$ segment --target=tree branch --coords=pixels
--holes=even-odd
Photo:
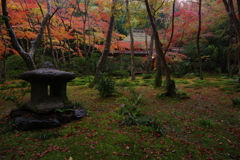
[[[175,14],[174,16],[175,12],[175,0],[173,1],[173,5],[172,18],[172,30],[169,42],[165,50],[164,54],[165,56],[171,44],[173,36],[174,30],[174,22]]]
[[[44,34],[44,29],[48,22],[49,22],[51,15],[51,5],[50,0],[47,0],[47,6],[48,10],[40,26],[40,28],[38,32],[38,34],[35,40],[31,41],[31,47],[29,52],[30,56],[33,56],[37,47],[38,47]]]

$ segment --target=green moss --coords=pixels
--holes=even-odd
[[[118,115],[121,110],[120,105],[127,102],[117,102],[116,99],[123,95],[131,99],[129,91],[118,85],[119,95],[114,97],[101,98],[97,91],[84,85],[76,86],[68,86],[68,95],[69,101],[76,102],[80,102],[88,112],[87,116],[81,119],[57,128],[42,131],[38,130],[23,132],[11,129],[12,125],[7,116],[13,104],[0,99],[1,118],[0,129],[1,146],[0,151],[2,158],[9,159],[13,157],[20,160],[31,159],[50,159],[54,160],[63,159],[112,159],[116,160],[149,159],[174,159],[229,159],[240,156],[239,151],[239,145],[237,139],[239,135],[239,108],[232,107],[232,98],[236,98],[240,96],[238,91],[231,95],[227,94],[224,90],[219,90],[218,85],[222,88],[233,87],[237,88],[237,85],[230,83],[228,79],[223,79],[219,82],[214,77],[203,82],[196,80],[192,82],[192,79],[177,79],[177,86],[180,90],[186,86],[185,82],[190,82],[186,85],[196,84],[202,88],[196,92],[195,88],[185,88],[183,92],[191,95],[191,99],[185,99],[162,97],[160,98],[156,96],[160,91],[164,92],[164,87],[157,89],[146,86],[139,86],[144,83],[151,83],[152,78],[145,81],[141,78],[136,82],[125,79],[117,80],[117,82],[129,82],[133,85],[140,84],[133,88],[139,91],[147,89],[141,101],[141,114],[147,115],[152,119],[157,118],[159,125],[164,129],[165,137],[160,136],[151,126],[144,125],[128,127],[120,125],[124,115]],[[41,137],[48,137],[43,141]],[[55,132],[59,136],[53,136]],[[209,87],[212,87],[210,91]],[[6,91],[12,91],[7,89]]]
[[[189,81],[187,80],[182,79],[179,79],[175,80],[175,83],[178,84],[189,84]]]
[[[199,88],[208,87],[206,88],[213,87],[220,87],[221,86],[221,82],[213,81],[207,80],[209,79],[205,79],[203,80],[195,80],[193,81],[194,83],[187,86],[185,87],[188,88]]]

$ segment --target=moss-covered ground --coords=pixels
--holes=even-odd
[[[0,159],[34,160],[38,159],[55,160],[85,160],[89,159],[104,160],[130,160],[153,159],[171,160],[186,159],[199,160],[240,159],[240,108],[238,104],[233,105],[232,100],[240,96],[239,84],[236,79],[231,79],[218,75],[199,80],[195,77],[175,78],[176,85],[179,93],[185,95],[173,98],[159,96],[164,92],[164,87],[160,88],[153,88],[154,79],[144,79],[139,75],[134,82],[127,79],[117,79],[116,84],[117,92],[115,96],[103,98],[99,96],[98,91],[93,88],[87,87],[93,77],[79,77],[68,84],[67,91],[69,100],[80,102],[87,111],[89,115],[81,119],[57,128],[45,130],[23,131],[14,130],[11,128],[12,124],[8,117],[9,112],[17,105],[7,99],[0,99]],[[141,113],[157,120],[156,122],[162,127],[163,134],[158,133],[148,126],[129,126],[121,125],[124,116],[119,114],[118,109],[121,105],[121,102],[117,101],[120,97],[129,95],[128,86],[133,87],[136,91],[143,94],[140,107]],[[0,86],[1,94],[9,95],[20,93],[12,90],[19,90],[19,81],[10,81]],[[29,100],[29,92],[20,100],[25,101]]]

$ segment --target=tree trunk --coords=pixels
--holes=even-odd
[[[197,42],[197,49],[198,53],[199,65],[199,77],[202,81],[203,77],[202,72],[202,65],[201,54],[199,42],[201,30],[201,10],[202,0],[199,0],[199,4],[198,2],[199,6],[198,14],[199,18],[198,25]]]
[[[176,94],[175,87],[175,83],[174,82],[175,81],[171,80],[169,68],[168,67],[165,58],[162,48],[162,45],[159,39],[158,33],[156,27],[156,23],[155,25],[154,19],[151,13],[149,5],[148,0],[145,0],[146,7],[150,21],[152,26],[153,32],[155,39],[155,45],[157,57],[159,56],[161,60],[160,62],[161,62],[165,72],[166,80],[166,87],[167,91],[166,95],[169,96],[175,96]],[[157,72],[159,72],[161,68],[161,66],[157,66]],[[169,87],[170,85],[172,86],[170,87]],[[173,84],[174,83],[174,85],[171,85]]]
[[[58,69],[58,67],[55,54],[53,47],[53,44],[51,34],[50,25],[49,27],[50,21],[47,25],[48,36],[50,44],[50,51],[53,59],[53,63],[56,69]]]
[[[112,3],[111,15],[108,29],[105,45],[104,50],[97,64],[96,69],[95,75],[94,78],[92,85],[93,86],[95,85],[102,74],[107,58],[110,51],[110,48],[112,35],[114,24],[115,16],[114,18],[115,4],[118,1],[116,0],[112,0],[113,5]]]
[[[65,64],[66,63],[65,54],[65,53],[62,49],[61,52],[62,63]]]
[[[67,42],[68,40],[68,61],[70,64],[71,60],[71,54],[70,50],[71,48],[70,47],[70,43],[68,38]]]
[[[150,74],[150,73],[152,70],[152,62],[153,64],[152,58],[153,48],[154,36],[152,30],[151,33],[150,48],[148,53],[148,57],[146,67],[146,74]]]
[[[2,59],[0,59],[0,83],[1,83],[6,81],[6,48],[7,50],[6,46],[7,48],[6,44],[4,44],[5,46],[4,54]]]
[[[130,35],[131,45],[130,43],[131,47],[130,45],[131,55],[131,80],[135,80],[135,67],[134,52],[134,42],[132,29],[131,22],[131,17],[129,9],[129,2],[130,1],[126,0],[126,5],[127,17],[127,21],[129,28]]]
[[[240,54],[239,50],[240,46],[240,24],[238,19],[235,13],[235,9],[233,4],[233,0],[223,0],[223,2],[224,4],[228,15],[233,24],[234,27],[237,34],[237,55],[236,59],[238,59],[238,75],[240,78]],[[240,4],[239,0],[237,0],[237,8],[238,16],[240,16]]]
[[[168,44],[165,50],[164,56],[165,54],[166,56],[166,52],[167,53],[172,41],[173,36],[174,32],[174,22],[175,14],[174,16],[175,12],[175,0],[173,1],[172,12],[172,29],[170,39]]]
[[[230,77],[234,76],[232,74],[231,62],[231,58],[230,60],[231,57],[232,45],[232,37],[233,39],[232,34],[232,22],[230,19],[230,40],[229,44],[230,42],[227,55],[227,60],[228,72],[228,76]]]
[[[165,59],[163,55],[161,58],[160,52],[162,52],[162,54],[163,54],[161,46],[160,47],[159,49],[159,45],[161,45],[162,45],[161,43],[159,44],[159,40],[157,41],[156,39],[156,34],[159,34],[155,32],[154,35],[155,33],[155,44],[156,54],[155,58],[156,64],[156,75],[154,83],[154,87],[157,88],[157,87],[161,87],[162,83],[162,57],[164,58],[165,61]],[[159,39],[158,36],[157,37]],[[167,76],[166,77],[167,79]]]
[[[5,77],[6,73],[6,61],[7,47],[8,47],[6,42],[6,38],[5,40],[4,35],[2,31],[2,26],[0,26],[0,33],[2,37],[1,40],[2,38],[4,48],[4,52],[2,56],[2,58],[0,58],[0,83],[5,82],[6,80],[6,75]]]

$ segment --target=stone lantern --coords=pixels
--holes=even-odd
[[[31,98],[29,102],[27,102],[23,105],[23,109],[32,111],[33,112],[39,114],[45,114],[51,112],[55,111],[53,110],[59,109],[72,108],[73,106],[68,99],[66,93],[66,87],[67,83],[76,77],[75,73],[62,71],[56,69],[52,63],[48,61],[44,63],[40,69],[28,71],[21,74],[20,74],[19,78],[27,81],[30,82],[31,86]]]

